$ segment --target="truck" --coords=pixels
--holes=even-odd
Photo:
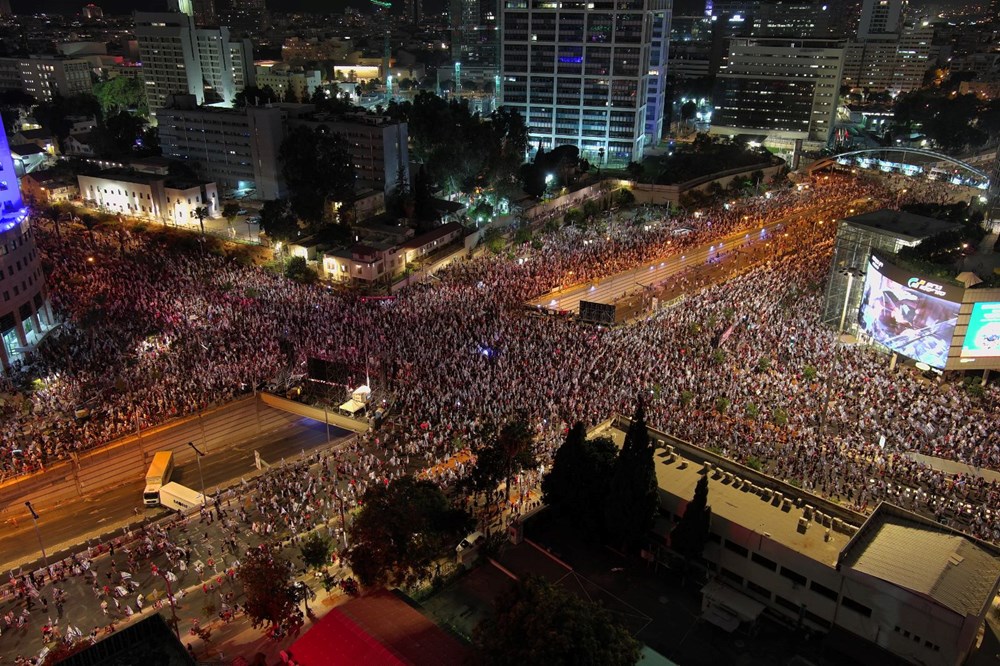
[[[146,485],[143,494],[144,505],[155,506],[160,502],[159,493],[161,486],[169,482],[173,471],[174,463],[174,455],[172,451],[158,451],[154,455],[145,479]]]
[[[191,509],[200,507],[205,504],[205,500],[204,496],[196,491],[175,482],[170,482],[163,485],[159,490],[159,504],[168,509],[184,511]]]

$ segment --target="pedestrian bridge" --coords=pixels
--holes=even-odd
[[[880,147],[876,148],[851,151],[823,158],[809,165],[806,169],[810,175],[825,168],[836,165],[851,166],[916,177],[922,176],[932,180],[959,186],[971,187],[982,190],[988,190],[990,183],[990,174],[962,160],[922,148]]]

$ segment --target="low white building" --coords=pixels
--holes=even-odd
[[[255,66],[256,85],[260,88],[269,87],[278,95],[280,100],[284,100],[290,89],[299,102],[307,102],[322,83],[321,71],[312,69],[306,69],[275,61],[256,61]]]
[[[108,171],[94,176],[78,176],[81,199],[87,204],[111,213],[115,213],[183,226],[199,226],[199,221],[196,212],[199,207],[207,207],[209,219],[221,216],[217,186],[212,182],[195,183],[176,181],[162,176],[120,171]]]
[[[649,435],[667,450],[655,457],[661,515],[666,516],[653,531],[663,539],[652,547],[653,556],[669,560],[669,534],[692,498],[699,478],[708,475],[708,503],[711,508],[710,532],[701,562],[715,577],[703,590],[703,619],[731,631],[765,613],[792,626],[805,626],[826,634],[828,644],[858,662],[869,661],[881,648],[914,665],[959,666],[975,651],[977,636],[1000,584],[1000,549],[883,501],[869,517],[651,429]],[[615,428],[620,438],[629,419],[618,418]]]

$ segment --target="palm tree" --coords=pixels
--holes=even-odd
[[[199,221],[202,237],[205,233],[204,219],[209,216],[210,212],[208,206],[200,206],[195,208],[194,212]]]

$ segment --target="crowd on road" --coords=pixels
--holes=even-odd
[[[363,475],[360,470],[382,466],[354,440],[336,450],[275,467],[237,488],[235,493],[214,497],[214,504],[188,516],[174,515],[129,531],[109,543],[101,543],[38,571],[12,574],[7,585],[0,586],[0,651],[17,656],[11,663],[27,665],[37,663],[56,645],[96,640],[151,610],[174,608],[181,621],[190,625],[190,636],[205,636],[201,620],[230,622],[244,613],[242,588],[239,582],[241,554],[264,543],[284,543],[288,560],[299,563],[297,545],[301,535],[315,529],[328,531],[335,547],[329,564],[335,571],[342,542],[341,518],[356,507],[368,484],[385,482],[381,477]],[[301,610],[283,624],[269,627],[269,635],[276,639],[296,632],[302,622]],[[304,574],[305,568],[295,564],[296,571]]]
[[[1000,412],[994,390],[981,397],[938,387],[907,371],[887,372],[887,358],[863,347],[839,345],[818,323],[821,288],[828,270],[833,226],[816,224],[893,200],[876,182],[832,177],[805,187],[737,201],[682,219],[667,217],[651,222],[614,218],[550,233],[501,255],[486,255],[448,267],[433,284],[412,285],[395,300],[366,300],[294,283],[265,271],[195,252],[163,252],[141,236],[39,234],[54,305],[67,320],[26,369],[40,378],[35,390],[14,409],[9,400],[0,436],[3,467],[16,473],[245,392],[277,376],[303,372],[308,356],[320,356],[353,369],[352,389],[369,375],[386,384],[396,400],[392,412],[365,441],[386,453],[352,471],[361,482],[387,481],[407,463],[440,468],[443,484],[460,477],[468,465],[441,466],[454,452],[472,447],[516,413],[525,411],[536,431],[543,459],[556,449],[567,426],[579,420],[593,425],[615,412],[630,413],[638,395],[647,395],[650,424],[745,462],[753,460],[772,473],[863,509],[888,496],[945,520],[957,519],[981,536],[1000,541],[995,512],[1000,508],[1000,489],[976,477],[941,475],[904,455],[916,450],[987,467],[1000,467]],[[774,219],[786,219],[795,253],[690,296],[681,304],[637,324],[612,330],[570,325],[563,318],[525,315],[523,303],[557,286],[596,279],[735,232],[755,232]],[[74,416],[84,406],[90,417]]]

